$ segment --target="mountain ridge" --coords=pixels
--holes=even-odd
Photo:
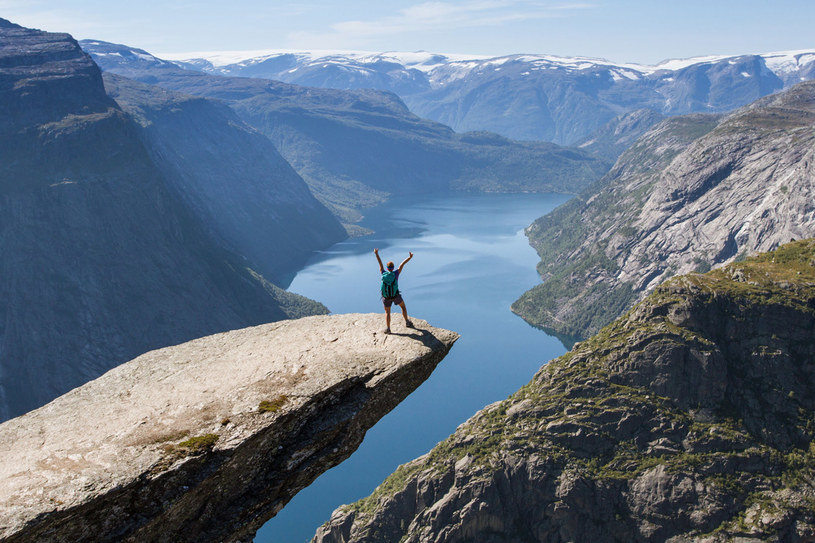
[[[597,179],[607,170],[609,163],[581,150],[561,147],[548,142],[516,142],[495,134],[479,133],[456,134],[450,127],[415,116],[395,93],[368,89],[345,90],[314,88],[255,78],[217,76],[181,68],[143,52],[135,53],[130,47],[96,41],[82,41],[104,70],[170,90],[225,101],[237,112],[240,118],[271,139],[277,149],[306,181],[319,200],[327,204],[345,223],[358,221],[362,208],[382,202],[390,195],[460,190],[515,192],[527,191],[574,192]]]
[[[513,310],[532,323],[568,336],[589,337],[661,282],[673,275],[708,269],[755,252],[769,250],[789,240],[815,236],[815,209],[813,205],[815,153],[815,82],[804,82],[776,95],[765,97],[726,116],[697,115],[672,117],[657,125],[625,152],[603,180],[573,200],[534,222],[526,232],[542,259],[537,269],[544,281],[513,303]]]
[[[523,58],[529,61],[547,62],[573,69],[582,69],[589,65],[607,66],[623,70],[630,70],[645,75],[661,71],[674,71],[694,65],[707,64],[753,55],[763,58],[777,74],[795,72],[794,66],[805,65],[815,60],[815,49],[794,50],[765,53],[750,53],[731,55],[712,55],[695,57],[666,59],[654,65],[626,62],[620,63],[597,57],[569,57],[543,54],[519,53],[498,56],[436,53],[423,51],[411,52],[388,51],[384,52],[363,51],[270,49],[254,51],[222,51],[179,53],[156,53],[163,59],[184,65],[194,62],[201,63],[202,71],[235,74],[246,68],[283,56],[294,56],[300,66],[307,63],[348,62],[356,61],[362,64],[377,64],[383,62],[390,62],[431,74],[441,66],[454,63],[469,64],[468,68],[477,69],[478,63],[491,63],[498,64]],[[436,85],[444,82],[436,80]]]
[[[105,72],[103,78],[108,95],[115,99],[121,108],[136,119],[142,130],[144,143],[153,161],[164,173],[172,190],[200,217],[202,224],[229,249],[247,259],[249,266],[274,283],[279,284],[292,274],[317,250],[326,248],[346,238],[346,232],[330,212],[313,197],[304,181],[283,158],[268,139],[244,123],[225,104],[209,99],[179,94]]]
[[[48,33],[7,24],[0,30],[0,253],[0,420],[19,415],[150,349],[225,330],[301,315],[328,312],[324,305],[284,291],[250,269],[245,260],[215,241],[196,214],[170,189],[170,182],[151,158],[138,125],[106,94],[101,70],[68,34]]]
[[[172,55],[180,65],[216,74],[265,78],[318,87],[351,89],[374,88],[396,92],[417,115],[447,124],[457,131],[487,130],[518,140],[541,140],[570,145],[587,137],[617,115],[645,107],[665,116],[698,112],[725,112],[802,81],[815,78],[815,49],[775,53],[728,55],[669,60],[653,66],[611,62],[601,59],[524,54],[489,57],[424,53],[367,53],[314,55],[306,53],[283,52],[252,58],[223,54],[216,64],[203,58],[182,60],[180,55]]]

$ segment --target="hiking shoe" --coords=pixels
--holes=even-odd
[[[386,328],[384,331],[384,334],[391,334],[391,332],[390,328]]]
[[[408,320],[405,322],[405,326],[408,328],[415,328],[412,322],[413,321]]]

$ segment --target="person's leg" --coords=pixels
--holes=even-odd
[[[391,306],[386,304],[384,307],[385,308],[386,316],[386,332],[388,333],[390,332],[391,312]]]
[[[402,301],[398,304],[401,308],[402,312],[405,322],[406,326],[411,327],[413,326],[411,321],[409,320],[406,308],[404,301]]]

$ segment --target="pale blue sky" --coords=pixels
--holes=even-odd
[[[67,31],[78,39],[92,38],[140,47],[152,53],[224,50],[280,49],[344,49],[378,51],[425,51],[487,55],[526,53],[597,57],[619,62],[653,64],[666,59],[707,55],[757,53],[815,48],[815,0],[577,0],[547,1],[541,0],[405,1],[315,0],[294,1],[233,0],[228,1],[148,0],[121,2],[114,0],[0,0],[0,16],[22,25],[50,31]]]

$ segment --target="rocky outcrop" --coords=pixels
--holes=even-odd
[[[570,336],[587,337],[611,321],[657,285],[673,275],[706,270],[760,251],[770,250],[787,241],[815,236],[815,82],[806,82],[721,118],[712,116],[675,117],[660,123],[626,152],[600,184],[529,226],[527,236],[542,258],[538,270],[544,281],[513,304],[513,310],[533,324]]]
[[[382,316],[356,314],[285,321],[215,335],[144,354],[39,409],[0,425],[0,539],[11,542],[146,541],[250,541],[255,531],[323,471],[343,460],[358,447],[367,429],[424,381],[450,349],[458,336],[415,319],[416,329],[395,329],[392,335],[381,334]]]
[[[815,541],[815,277],[815,239],[788,244],[771,253],[729,265],[704,275],[693,274],[669,280],[623,318],[543,367],[533,380],[505,401],[486,407],[426,455],[402,466],[369,497],[339,509],[317,533],[314,542],[378,542],[629,541],[634,542]]]
[[[610,163],[583,151],[544,142],[521,142],[486,133],[457,134],[447,126],[415,116],[395,94],[368,89],[352,90],[319,89],[254,78],[215,76],[182,68],[128,47],[96,41],[82,41],[83,45],[104,70],[177,92],[222,100],[230,104],[240,118],[268,137],[283,156],[308,183],[315,195],[345,221],[359,220],[359,209],[384,201],[388,196],[456,190],[502,192],[536,191],[577,192],[598,179],[608,170]]]
[[[38,32],[22,27],[0,18],[0,120],[0,135],[13,134],[28,127],[51,122],[72,115],[104,113],[115,103],[105,94],[99,69],[68,34]]]
[[[70,36],[27,29],[0,20],[0,255],[0,421],[37,407],[146,351],[226,330],[327,311],[323,305],[283,291],[252,270],[248,261],[227,250],[180,197],[146,150],[139,127],[106,94],[100,70]]]

